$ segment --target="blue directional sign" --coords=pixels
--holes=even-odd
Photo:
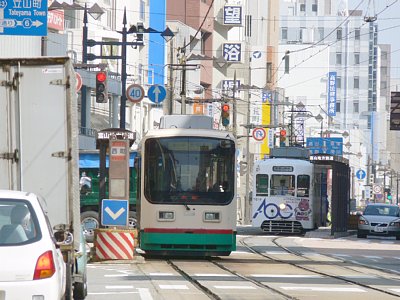
[[[48,7],[47,0],[0,0],[0,35],[15,35],[38,36],[47,36],[47,12]]]
[[[365,178],[366,176],[366,172],[364,170],[360,169],[356,172],[356,177],[361,180]]]
[[[310,154],[327,154],[331,155],[342,156],[343,154],[343,138],[329,138],[331,137],[317,138],[311,137],[306,139],[306,145],[310,152]]]
[[[128,226],[128,221],[129,205],[128,200],[110,199],[102,199],[102,213],[101,224],[105,226]]]
[[[151,86],[148,91],[148,97],[151,101],[155,103],[159,103],[163,101],[166,97],[166,90],[163,86],[159,85],[156,84]]]

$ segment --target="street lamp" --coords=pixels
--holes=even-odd
[[[174,35],[170,29],[168,28],[163,31],[158,31],[152,28],[145,28],[142,26],[131,26],[128,32],[127,27],[126,8],[124,8],[123,23],[122,31],[116,31],[122,35],[122,42],[88,40],[87,15],[88,11],[85,6],[84,18],[83,21],[84,22],[83,33],[83,62],[86,64],[87,60],[102,59],[121,59],[121,92],[120,115],[120,128],[125,130],[126,118],[126,104],[127,98],[126,94],[127,66],[127,46],[143,46],[143,40],[139,39],[133,42],[127,42],[127,35],[133,33],[137,34],[148,33],[160,33],[163,38],[167,41],[171,39]],[[101,45],[122,46],[121,55],[96,55],[92,54],[88,55],[87,51],[87,47],[97,46],[95,45]],[[96,6],[92,11],[92,13],[98,12],[100,7]]]

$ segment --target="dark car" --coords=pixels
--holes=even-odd
[[[357,238],[364,238],[368,235],[381,236],[394,236],[398,240],[400,240],[400,210],[398,206],[389,204],[377,203],[367,205],[363,213],[359,218],[358,225]]]

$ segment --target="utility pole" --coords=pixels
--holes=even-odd
[[[171,40],[170,43],[170,55],[169,59],[170,63],[169,70],[169,90],[168,109],[167,107],[168,113],[166,114],[170,115],[173,114],[173,96],[174,92],[173,79],[173,66],[172,68],[173,60],[173,48],[173,40]]]
[[[236,98],[236,69],[234,72],[234,78],[233,93],[232,102],[233,120],[233,128],[232,126],[233,132],[233,134],[236,138],[237,134],[237,113]]]
[[[182,50],[181,48],[182,55],[183,54],[180,60],[180,63],[182,67],[181,84],[181,94],[180,92],[181,100],[181,113],[182,115],[186,114],[186,57],[185,52],[186,54],[185,46]]]

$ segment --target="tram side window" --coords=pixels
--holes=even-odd
[[[308,175],[298,175],[297,178],[297,197],[309,197],[310,183],[310,176]]]
[[[271,180],[271,196],[276,195],[287,195],[294,196],[295,194],[295,176],[293,175],[272,175]]]
[[[257,174],[256,177],[256,195],[259,196],[268,196],[268,180],[269,182],[268,175],[266,174]]]

